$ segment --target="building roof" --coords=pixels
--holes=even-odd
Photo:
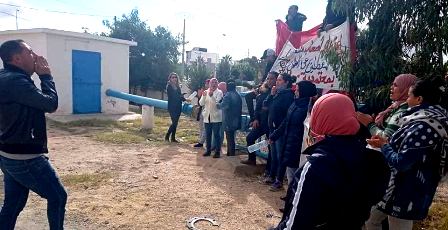
[[[45,28],[36,28],[32,29],[10,30],[4,31],[0,31],[0,35],[4,35],[25,34],[36,34],[40,33],[57,35],[73,37],[88,39],[108,42],[121,44],[131,46],[137,46],[137,42],[119,39],[101,36],[86,33],[82,33],[69,31],[58,30]]]

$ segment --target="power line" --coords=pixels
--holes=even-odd
[[[0,11],[0,13],[10,16],[15,17],[17,16],[10,13],[4,11]],[[19,17],[18,17],[20,19],[28,21],[32,21],[28,19],[27,18]]]
[[[75,15],[89,16],[94,17],[113,17],[115,16],[101,15],[90,14],[76,13],[64,11],[51,10],[45,9],[41,9],[30,7],[23,6],[19,5],[4,3],[0,3],[0,5],[12,6],[13,7],[23,8],[40,11],[44,11],[54,13],[66,14]]]
[[[14,17],[16,16],[7,12],[1,11],[0,12],[0,13],[4,14]]]

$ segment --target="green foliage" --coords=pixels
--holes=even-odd
[[[232,68],[231,70],[231,74],[232,78],[235,78],[236,79],[240,77],[240,70],[236,68]]]
[[[210,70],[207,68],[206,64],[202,58],[198,57],[198,59],[189,66],[187,67],[186,72],[186,79],[188,83],[188,87],[192,90],[194,91],[199,89],[203,87],[204,85],[205,80],[209,78],[211,74]]]
[[[129,15],[123,15],[119,20],[116,16],[111,22],[107,20],[103,21],[104,25],[109,28],[110,32],[104,35],[110,37],[135,41],[139,44],[134,47],[130,47],[130,86],[134,88],[139,87],[144,90],[150,88],[161,91],[165,89],[168,74],[173,71],[178,60],[180,39],[174,36],[166,29],[160,26],[156,27],[154,31],[143,21],[139,17],[138,10],[134,9]]]
[[[234,66],[232,70],[234,69],[236,70],[235,74],[238,73],[238,77],[242,80],[251,81],[255,79],[257,75],[257,69],[252,66],[251,65],[247,60],[244,59],[242,60],[236,64]]]
[[[368,29],[358,32],[357,43],[358,58],[353,69],[354,75],[353,82],[356,93],[363,96],[369,104],[380,101],[387,102],[386,98],[377,97],[387,97],[385,91],[395,76],[401,73],[412,73],[421,78],[430,78],[440,82],[446,70],[443,66],[443,55],[448,52],[448,2],[439,0],[418,1],[400,0],[396,1],[362,0],[357,1],[349,0],[335,0],[335,8],[346,8],[350,5],[354,5],[355,9],[353,13],[357,22],[368,21]],[[385,107],[384,103],[375,106]]]
[[[322,52],[328,63],[332,68],[335,72],[335,75],[338,76],[340,87],[344,90],[349,92],[353,92],[353,82],[352,75],[353,77],[352,68],[352,64],[350,60],[350,50],[346,48],[339,47],[335,44],[329,43],[328,47],[324,47],[324,49]]]
[[[226,82],[227,80],[231,79],[231,73],[232,61],[232,57],[228,55],[225,55],[220,61],[217,68],[217,77],[218,81],[222,82]]]

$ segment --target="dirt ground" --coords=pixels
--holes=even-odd
[[[106,144],[92,140],[92,128],[80,128],[75,132],[53,127],[49,128],[50,159],[60,176],[69,194],[66,215],[65,229],[84,229],[88,230],[119,229],[186,229],[186,219],[197,216],[207,216],[219,221],[219,228],[202,221],[197,225],[201,230],[216,229],[264,229],[279,222],[281,213],[277,210],[284,204],[279,198],[286,192],[270,192],[267,186],[258,183],[257,175],[262,171],[262,167],[255,168],[238,164],[240,156],[216,159],[202,157],[202,150],[195,149],[186,144],[170,144],[166,143],[146,144]],[[32,192],[25,210],[19,216],[16,228],[20,230],[33,230],[48,229],[46,214],[46,202]],[[440,190],[437,200],[448,201],[448,192],[446,184]],[[3,195],[3,183],[0,183],[0,200]]]
[[[144,145],[122,145],[104,144],[91,140],[88,132],[76,135],[52,127],[49,132],[50,159],[63,181],[69,194],[66,215],[66,229],[186,229],[186,219],[197,216],[211,216],[220,223],[219,227],[212,226],[205,222],[197,224],[202,229],[264,229],[279,222],[280,216],[278,208],[283,204],[280,198],[285,192],[268,192],[268,187],[259,183],[255,174],[235,173],[235,163],[238,157],[224,157],[217,159],[201,157],[202,151],[196,150],[185,144],[169,144],[151,147]],[[48,229],[45,200],[32,193],[27,205],[19,217],[16,229]]]

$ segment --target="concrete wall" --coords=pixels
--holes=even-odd
[[[42,56],[48,57],[47,56],[47,45],[46,38],[45,34],[26,34],[14,35],[0,34],[0,45],[4,42],[9,40],[20,39],[24,40],[25,42],[31,46],[34,52]],[[38,77],[35,73],[32,77],[32,78],[40,89],[40,82]],[[3,68],[3,64],[1,60],[0,63],[0,67]],[[48,61],[51,68],[52,66],[52,61],[51,63],[49,59]]]
[[[61,114],[71,114],[73,109],[72,96],[72,50],[81,50],[101,53],[101,108],[103,113],[112,114],[122,114],[128,112],[129,103],[127,101],[110,98],[105,95],[105,92],[108,88],[120,91],[127,92],[129,88],[129,62],[128,55],[129,49],[127,45],[124,45],[94,40],[49,34],[48,37],[48,44],[51,44],[51,50],[48,50],[48,59],[54,61],[54,66],[58,66],[57,71],[54,73],[60,96],[59,108],[57,112]]]

